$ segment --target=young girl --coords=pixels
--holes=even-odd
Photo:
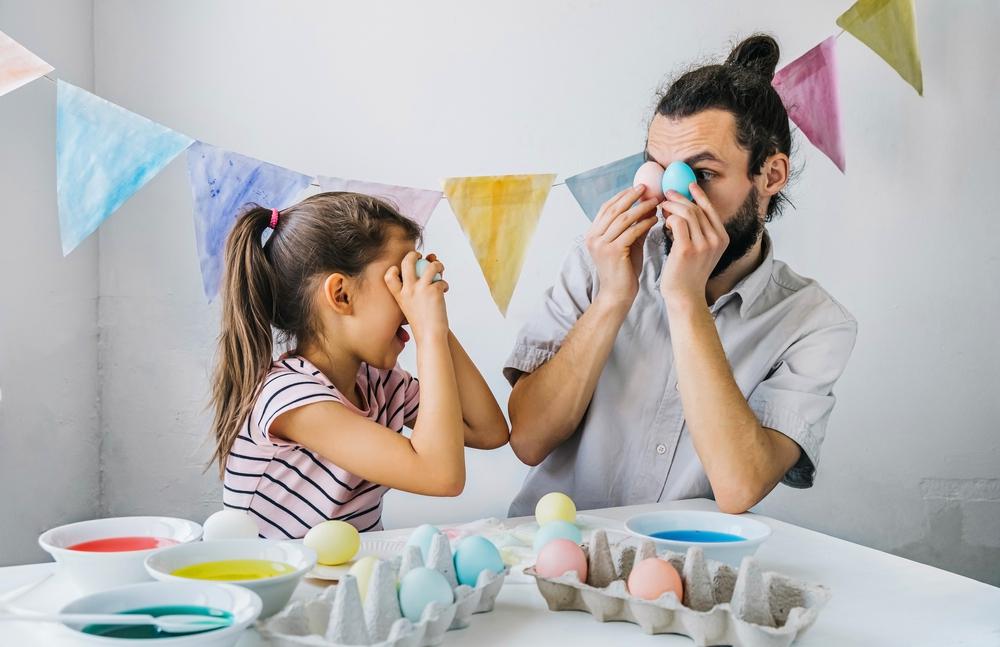
[[[489,388],[449,328],[444,298],[448,283],[431,281],[445,267],[431,255],[422,277],[415,275],[420,228],[379,199],[354,193],[320,193],[282,211],[254,206],[239,217],[226,243],[221,332],[213,388],[215,452],[224,479],[224,506],[247,511],[257,522],[262,538],[298,538],[323,520],[345,520],[363,531],[381,528],[381,499],[389,487],[436,496],[457,496],[465,486],[464,446],[487,449],[503,446],[509,438],[505,419]],[[416,345],[418,380],[397,366],[397,357],[411,337]],[[272,331],[295,349],[274,361]],[[413,429],[410,439],[400,433],[404,424]]]

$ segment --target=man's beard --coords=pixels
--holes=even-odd
[[[732,263],[746,255],[753,247],[757,241],[764,227],[763,219],[759,214],[759,201],[755,186],[752,186],[746,198],[733,217],[726,222],[724,226],[729,237],[729,244],[711,274],[710,278],[717,277],[730,267]],[[665,253],[669,255],[673,242],[672,235],[667,229],[665,237]]]

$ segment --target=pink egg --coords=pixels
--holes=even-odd
[[[551,540],[543,547],[539,553],[534,567],[537,574],[547,578],[556,578],[575,570],[581,582],[585,582],[587,577],[587,559],[581,547],[569,539],[559,538]]]
[[[647,161],[639,167],[635,175],[633,183],[633,187],[637,187],[641,184],[645,187],[645,191],[641,197],[641,200],[656,199],[661,202],[665,199],[662,189],[662,179],[664,172],[664,168],[654,161]]]
[[[634,565],[628,578],[627,587],[630,594],[636,597],[647,600],[655,600],[668,591],[673,591],[679,601],[683,601],[683,587],[681,578],[676,569],[667,561],[656,557],[652,557],[643,560]]]

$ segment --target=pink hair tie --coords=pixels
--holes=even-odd
[[[272,208],[271,212],[271,216],[269,224],[269,228],[273,230],[277,227],[279,217],[279,213],[277,209]]]

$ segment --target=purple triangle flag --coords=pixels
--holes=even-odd
[[[197,141],[187,152],[188,173],[194,200],[194,221],[199,258],[205,295],[211,301],[218,293],[223,270],[222,263],[225,241],[237,217],[250,202],[268,208],[282,209],[290,205],[311,182],[311,177],[285,168],[225,150]]]
[[[813,144],[832,160],[843,173],[846,167],[840,128],[839,103],[834,52],[835,36],[831,36],[777,72],[772,82],[783,102],[790,118]]]
[[[322,191],[343,191],[363,194],[387,200],[396,207],[401,214],[414,221],[422,227],[426,224],[443,195],[441,191],[437,191],[356,180],[319,176],[317,181]]]

